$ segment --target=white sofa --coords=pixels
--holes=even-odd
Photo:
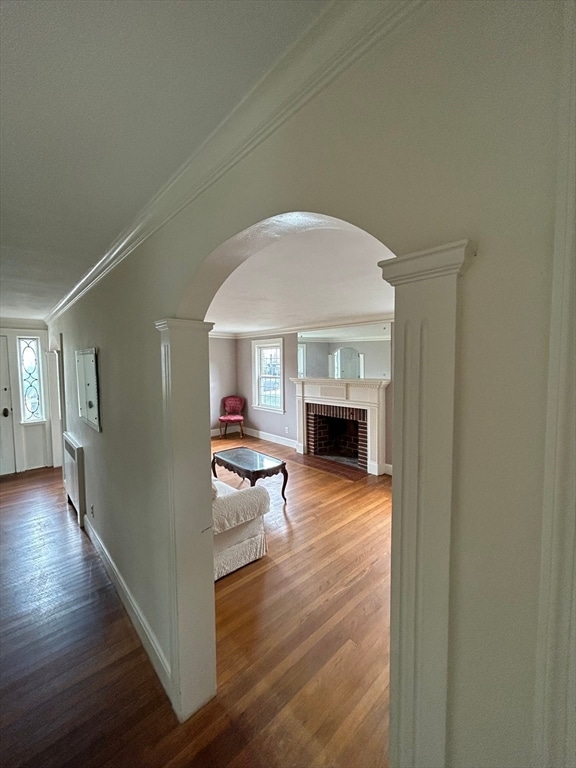
[[[263,516],[270,508],[270,498],[266,489],[261,486],[250,487],[238,490],[218,480],[212,480],[212,502],[214,545],[214,579],[218,580],[229,573],[265,555],[267,551],[266,537],[263,522]]]

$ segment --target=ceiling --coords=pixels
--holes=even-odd
[[[0,170],[0,314],[2,318],[41,319],[99,262],[147,204],[327,7],[327,0],[209,0],[49,0],[2,0],[0,51],[0,113],[1,125]],[[314,307],[305,322],[321,327],[358,311],[358,296],[370,296],[383,287],[375,263],[389,254],[377,251],[381,245],[358,230],[348,234],[303,232],[297,255],[295,238],[280,238],[267,255],[267,264],[277,264],[268,283],[262,282],[258,254],[245,263],[223,286],[209,311],[217,330],[247,331],[294,326],[306,301]],[[324,279],[322,297],[308,295],[298,270],[282,271],[282,264],[302,257]],[[354,247],[367,269],[350,272],[349,247]],[[376,314],[384,315],[393,308],[382,304],[382,294],[376,299]]]
[[[280,330],[319,329],[331,325],[352,324],[364,320],[388,319],[394,310],[394,289],[382,280],[378,262],[393,257],[393,253],[373,236],[351,224],[328,216],[306,212],[291,212],[269,219],[236,236],[217,250],[223,255],[227,249],[240,248],[247,239],[251,250],[251,256],[235,269],[216,294],[206,314],[206,321],[214,323],[216,332],[238,335]]]

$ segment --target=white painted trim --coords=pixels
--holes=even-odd
[[[394,355],[394,452],[396,465],[392,517],[391,641],[390,726],[390,764],[396,768],[441,768],[446,765],[449,618],[455,383],[458,322],[458,279],[475,250],[466,240],[379,263],[385,280],[396,287],[395,302],[396,309]]]
[[[234,340],[238,338],[238,334],[230,332],[226,332],[210,331],[210,339],[230,339]]]
[[[466,271],[475,253],[474,249],[467,240],[463,240],[400,257],[379,262],[387,282],[394,286],[455,274],[460,275]]]
[[[372,461],[367,461],[367,470],[368,474],[379,476],[386,474],[390,474],[386,470],[387,465],[385,463],[381,463]]]
[[[296,431],[297,435],[295,447],[297,452],[302,454],[307,453],[307,403],[314,403],[359,408],[366,411],[367,427],[367,473],[374,475],[386,474],[386,422],[385,391],[391,382],[391,379],[341,379],[319,378],[290,378],[296,389],[296,410],[297,418]]]
[[[244,432],[249,435],[266,441],[296,449],[296,441],[292,439],[255,429],[244,427]]]
[[[395,30],[403,21],[423,5],[423,0],[389,0],[385,3],[376,3],[369,0],[355,0],[354,3],[332,3],[321,16],[192,156],[140,213],[131,226],[119,236],[104,256],[54,308],[44,320],[51,323],[78,300],[111,270],[161,227],[202,194],[289,119],[304,105],[322,91],[339,75],[354,63],[378,41]]]
[[[17,327],[0,327],[0,334],[7,337],[8,366],[11,394],[13,436],[15,457],[15,472],[20,472],[52,465],[53,460],[51,434],[52,424],[50,420],[49,397],[49,388],[45,361],[48,345],[48,331],[39,327],[31,328],[22,326],[23,321],[18,321]],[[26,423],[21,421],[22,407],[22,395],[19,368],[19,360],[17,339],[22,336],[33,336],[40,339],[40,371],[44,400],[46,418],[40,422]],[[42,457],[40,462],[30,460],[30,454],[38,455],[39,450]]]
[[[256,410],[266,411],[272,413],[285,414],[285,384],[284,380],[285,360],[284,354],[283,337],[277,337],[275,338],[258,338],[252,339],[251,346],[252,398],[251,407]],[[259,382],[261,374],[260,371],[260,348],[264,347],[278,347],[280,351],[280,369],[279,380],[280,386],[280,405],[278,408],[259,404],[260,394]]]
[[[5,318],[3,316],[0,320],[0,327],[4,329],[16,330],[20,330],[28,332],[34,330],[40,330],[47,331],[48,329],[46,324],[43,320],[37,319],[6,318]]]
[[[285,327],[262,330],[263,329],[243,332],[227,332],[211,331],[210,338],[247,339],[260,338],[260,336],[277,335],[284,335],[307,331],[313,331],[327,329],[333,329],[337,327],[351,327],[377,323],[389,323],[394,321],[394,313],[386,313],[377,315],[372,314],[366,315],[355,315],[354,318],[338,318],[334,320],[328,325],[302,325]],[[379,340],[376,336],[363,339],[359,337],[355,341],[367,340],[365,341]],[[325,339],[317,338],[312,339],[304,339],[302,343],[309,341],[325,341]],[[381,340],[390,341],[389,337]],[[333,341],[340,341],[339,338]]]
[[[388,463],[384,464],[384,473],[391,476],[393,475],[393,465],[391,464],[386,464]]]
[[[296,449],[297,444],[295,440],[287,438],[270,433],[265,432],[252,428],[244,427],[244,433],[250,436],[255,437],[270,442],[292,448]],[[220,433],[219,428],[211,429],[211,437],[219,437]],[[233,434],[240,434],[239,429],[235,428],[229,428],[227,434],[229,436]],[[224,444],[221,448],[224,449]]]
[[[171,675],[169,663],[161,648],[155,635],[110,554],[91,523],[87,515],[84,520],[84,529],[99,555],[112,582],[149,657],[162,684],[169,696],[171,688]]]
[[[166,485],[167,489],[166,510],[170,540],[168,570],[168,591],[170,631],[170,658],[171,680],[169,695],[175,712],[181,722],[186,719],[210,700],[216,694],[216,659],[212,517],[209,473],[205,471],[206,458],[205,453],[210,434],[209,365],[209,349],[208,336],[213,324],[200,321],[171,318],[154,323],[161,334],[162,387]],[[191,400],[189,381],[199,376],[198,371],[206,371],[204,387],[199,385],[199,394]]]
[[[576,181],[576,75],[575,42],[576,16],[574,2],[565,2],[563,77],[559,114],[559,134],[556,215],[552,285],[545,455],[540,588],[534,713],[533,768],[566,767],[576,767],[576,533],[576,482],[574,472],[576,464],[576,329],[576,245],[575,197]]]

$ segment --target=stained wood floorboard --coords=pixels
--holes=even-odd
[[[0,768],[388,768],[389,592],[391,480],[315,457],[297,455],[292,449],[247,437],[212,440],[212,451],[242,445],[285,459],[289,473],[286,504],[281,497],[282,475],[257,481],[269,490],[272,508],[265,519],[268,542],[268,556],[218,581],[215,586],[218,677],[218,696],[185,723],[180,725],[95,550],[77,525],[75,512],[67,505],[60,470],[46,469],[3,478],[0,482],[0,653]],[[248,482],[218,466],[218,477],[238,489]]]

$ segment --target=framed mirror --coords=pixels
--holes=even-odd
[[[78,394],[79,415],[82,420],[97,431],[101,431],[99,409],[98,386],[97,363],[97,353],[95,348],[80,350],[75,351]]]

